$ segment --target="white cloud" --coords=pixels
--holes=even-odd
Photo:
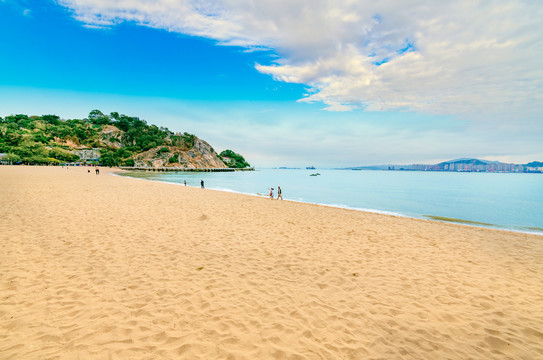
[[[543,149],[541,145],[541,125],[535,123],[519,125],[514,122],[466,121],[450,116],[439,116],[402,112],[393,113],[356,111],[335,113],[319,111],[317,106],[305,106],[289,102],[240,102],[184,101],[177,99],[156,98],[33,88],[15,88],[0,85],[0,116],[23,113],[29,115],[56,114],[65,119],[86,117],[90,110],[97,108],[106,113],[115,111],[144,119],[149,123],[167,127],[171,130],[192,133],[207,141],[218,151],[230,148],[242,154],[250,163],[259,167],[290,166],[298,167],[311,165],[329,167],[388,164],[434,163],[461,157],[471,157],[508,162],[525,163],[536,160],[543,161]]]
[[[60,4],[71,8],[78,20],[92,26],[110,26],[123,21],[132,21],[138,24],[213,39],[224,45],[238,45],[252,50],[264,48],[274,49],[280,57],[270,65],[256,64],[258,71],[269,74],[279,81],[307,84],[311,89],[303,101],[323,102],[329,110],[347,110],[356,107],[379,111],[392,110],[406,110],[439,114],[457,114],[488,119],[495,118],[540,118],[543,113],[543,68],[540,64],[543,52],[543,1],[499,0],[479,2],[470,0],[442,1],[409,0],[403,1],[379,0],[213,0],[58,0]]]

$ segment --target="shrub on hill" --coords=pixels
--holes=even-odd
[[[178,155],[175,154],[169,158],[168,161],[171,164],[177,163],[179,161],[178,159]]]
[[[171,135],[170,138],[172,142],[172,145],[188,149],[192,149],[195,145],[196,137],[194,134],[190,134],[190,133],[185,132],[181,135]]]

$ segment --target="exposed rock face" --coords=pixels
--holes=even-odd
[[[133,158],[135,167],[170,167],[190,169],[217,168],[229,168],[210,145],[205,141],[193,135],[186,133],[178,133],[166,136],[166,144],[152,148],[143,152],[131,155],[129,158],[123,157],[123,161]],[[99,161],[100,157],[106,153],[134,145],[136,144],[126,140],[126,132],[113,125],[107,125],[100,132],[100,136],[97,140],[97,148],[88,149],[83,145],[76,144],[68,140],[55,139],[60,143],[64,143],[72,148],[71,152],[79,156],[82,161]]]
[[[120,141],[123,132],[116,127],[111,125],[108,125],[102,132],[102,137],[101,141],[105,146],[114,148],[118,149],[123,146],[122,145]]]
[[[228,168],[219,158],[217,154],[207,142],[196,137],[193,146],[190,150],[185,147],[171,146],[165,146],[151,149],[135,156],[134,157],[136,167],[175,167],[192,169],[199,168]],[[167,149],[167,151],[161,150],[162,149]]]
[[[227,168],[227,167],[222,160],[218,158],[218,154],[214,150],[206,141],[196,138],[194,148],[202,157],[201,161],[204,163],[209,164],[211,168]]]
[[[100,158],[100,149],[96,148],[92,148],[94,149],[88,149],[74,150],[71,152],[79,156],[80,160],[86,161],[91,160],[96,160]]]
[[[77,149],[84,148],[84,146],[69,139],[62,139],[58,137],[55,136],[54,138],[55,142],[59,143],[60,144],[66,145],[71,149]]]

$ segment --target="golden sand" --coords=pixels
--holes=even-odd
[[[164,184],[106,175],[104,169],[98,177],[82,168],[0,166],[0,359],[543,359],[543,237],[517,233],[397,217]]]

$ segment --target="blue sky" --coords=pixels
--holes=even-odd
[[[543,55],[542,4],[500,1],[487,5],[472,5],[469,1],[433,7],[392,1],[356,3],[337,1],[307,2],[245,1],[155,1],[150,4],[142,0],[68,0],[52,1],[0,0],[0,116],[18,113],[35,114],[53,113],[65,118],[83,118],[93,109],[136,116],[171,130],[193,132],[219,150],[230,148],[241,153],[255,166],[351,166],[390,163],[426,163],[468,156],[515,162],[543,160],[543,77],[538,58]]]

